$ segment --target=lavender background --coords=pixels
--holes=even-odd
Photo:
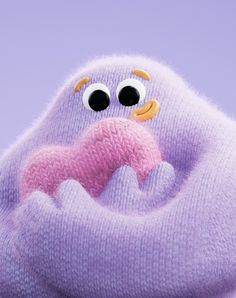
[[[143,1],[135,0],[103,1],[78,1],[74,0],[62,1],[58,0],[24,1],[0,1],[0,100],[0,153],[41,113],[67,75],[89,59],[99,55],[118,53],[129,53],[144,54],[161,60],[170,65],[187,79],[194,88],[211,98],[216,104],[232,117],[236,118],[235,72],[236,66],[236,36],[235,32],[236,24],[236,1],[199,0],[195,1],[183,0]]]

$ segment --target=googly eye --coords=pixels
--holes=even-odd
[[[145,87],[141,81],[134,79],[130,78],[123,81],[119,83],[117,88],[116,93],[117,98],[122,105],[127,106],[131,106],[136,104],[140,101],[143,101],[145,97],[146,93],[146,91]]]
[[[101,83],[95,83],[90,85],[85,89],[85,90],[83,94],[83,98],[82,98],[84,106],[88,109],[98,112],[104,110],[109,106],[110,100],[110,93],[108,87]]]

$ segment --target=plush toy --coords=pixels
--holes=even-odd
[[[144,57],[114,56],[93,61],[79,71],[65,84],[43,115],[0,159],[0,297],[234,297],[236,288],[236,124],[205,99],[191,90],[183,80],[167,67]]]

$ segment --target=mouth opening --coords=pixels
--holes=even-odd
[[[134,120],[141,121],[145,121],[150,119],[154,117],[158,112],[160,108],[160,104],[155,100],[153,99],[151,100],[150,100],[141,107],[136,109],[131,112],[131,116]]]

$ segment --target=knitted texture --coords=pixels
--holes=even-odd
[[[167,67],[155,61],[142,57],[115,56],[93,61],[68,80],[38,121],[6,151],[0,162],[0,297],[233,297],[236,289],[236,171],[236,124],[206,100],[194,92],[180,77]],[[120,82],[129,78],[140,80],[146,89],[144,101],[132,106],[124,106],[117,100],[116,89]],[[110,90],[110,104],[106,109],[98,112],[85,108],[83,101],[83,95],[86,88],[92,83],[102,83]],[[130,114],[135,108],[143,106],[150,98],[160,103],[160,112],[147,121],[138,123],[130,119]],[[133,69],[144,69],[152,79],[146,80],[133,74]],[[75,93],[74,86],[82,77],[89,77],[89,81]]]
[[[141,183],[153,167],[161,161],[160,152],[151,135],[141,126],[130,120],[121,118],[109,118],[100,121],[91,127],[85,136],[75,146],[59,147],[52,146],[44,148],[37,152],[28,160],[22,175],[22,180],[20,187],[23,198],[30,194],[33,190],[41,190],[49,194],[53,194],[61,182],[67,179],[72,178],[80,182],[92,196],[98,196],[115,170],[123,165],[130,165],[136,172],[139,180]]]

